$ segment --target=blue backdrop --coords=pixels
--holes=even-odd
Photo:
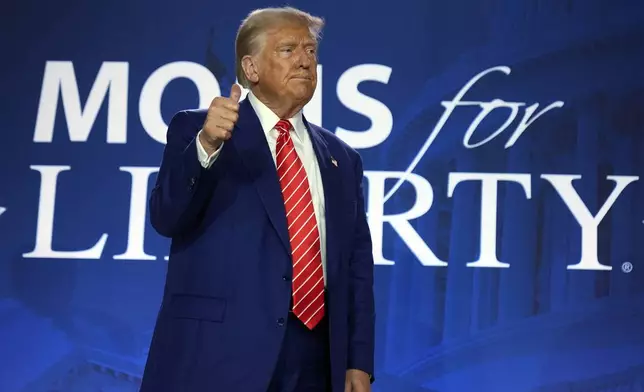
[[[475,392],[643,391],[644,387],[644,203],[644,5],[640,0],[495,0],[421,1],[347,0],[337,3],[308,0],[290,3],[327,19],[321,50],[321,84],[305,112],[310,120],[340,134],[364,156],[365,186],[376,261],[377,371],[376,391]],[[161,157],[167,122],[177,110],[207,105],[216,94],[227,94],[234,79],[233,40],[239,21],[253,8],[273,5],[264,1],[140,0],[3,2],[0,74],[2,88],[0,166],[0,391],[137,391],[163,287],[168,243],[151,229],[146,213],[147,198]]]

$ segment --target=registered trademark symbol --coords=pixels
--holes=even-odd
[[[633,266],[632,263],[628,262],[624,262],[621,267],[622,271],[625,273],[629,273],[633,270]]]

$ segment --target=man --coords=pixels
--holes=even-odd
[[[157,232],[172,239],[165,290],[140,391],[232,392],[369,391],[374,367],[374,311],[372,246],[364,209],[361,159],[357,153],[331,133],[306,121],[301,112],[317,86],[317,47],[323,20],[291,7],[253,11],[241,25],[236,40],[236,69],[238,81],[250,90],[247,99],[240,102],[241,89],[234,84],[229,98],[216,97],[207,110],[188,110],[176,114],[169,125],[166,148],[150,202],[151,221]]]

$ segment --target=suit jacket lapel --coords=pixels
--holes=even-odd
[[[251,179],[254,183],[271,222],[278,234],[287,252],[291,253],[285,209],[281,189],[274,162],[259,120],[249,101],[246,99],[240,103],[239,114],[239,119],[235,127],[231,140],[242,159],[249,172]]]
[[[327,143],[318,130],[313,126],[304,118],[304,123],[309,133],[319,166],[324,192],[325,211],[327,276],[328,282],[330,282],[336,271],[340,259],[338,235],[342,232],[341,221],[341,177],[337,162],[335,164]]]
[[[249,172],[251,179],[254,183],[271,222],[289,255],[291,253],[286,216],[280,185],[273,159],[260,123],[249,101],[246,99],[240,103],[239,119],[235,127],[231,141]],[[337,262],[340,258],[338,236],[342,233],[341,220],[341,197],[340,186],[341,177],[338,167],[333,164],[334,159],[331,154],[326,142],[319,132],[304,119],[304,123],[309,133],[320,169],[325,203],[327,278],[331,279],[337,269]]]

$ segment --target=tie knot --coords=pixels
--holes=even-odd
[[[291,123],[287,120],[282,119],[280,120],[279,120],[275,127],[281,134],[288,133],[291,129]]]

